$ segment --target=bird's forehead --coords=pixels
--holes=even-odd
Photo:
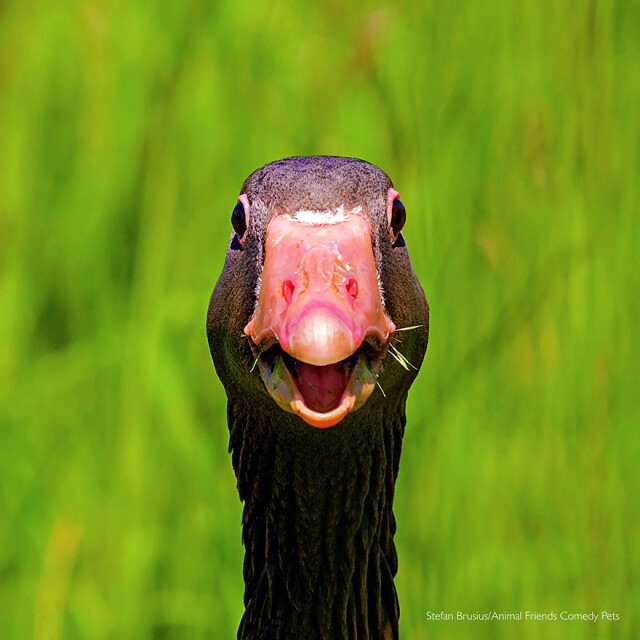
[[[245,182],[243,188],[252,203],[259,200],[268,209],[274,213],[286,213],[292,215],[302,211],[319,212],[336,212],[342,208],[349,211],[360,205],[364,211],[376,208],[385,201],[387,189],[392,185],[389,177],[378,167],[357,159],[316,156],[303,158],[299,157],[289,158],[265,165],[252,174]]]

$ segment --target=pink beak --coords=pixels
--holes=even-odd
[[[267,230],[262,278],[255,311],[244,331],[258,347],[266,340],[276,338],[284,351],[297,361],[303,376],[297,383],[303,397],[316,409],[311,413],[329,413],[335,409],[340,398],[330,402],[325,394],[346,394],[345,385],[338,382],[338,365],[354,354],[367,336],[374,336],[377,344],[384,345],[396,328],[385,310],[381,295],[372,247],[370,226],[364,216],[356,213],[340,217],[323,224],[310,224],[286,215],[278,215],[272,219]],[[305,390],[305,379],[315,381],[309,383],[315,391]],[[322,419],[306,420],[314,425]],[[354,407],[354,400],[347,403]]]
[[[336,363],[352,355],[362,343],[365,337],[373,333],[383,344],[395,328],[383,307],[371,243],[369,224],[362,215],[351,215],[345,221],[323,225],[311,225],[298,222],[286,215],[278,215],[269,224],[266,239],[266,252],[258,301],[254,314],[244,331],[258,345],[266,338],[273,336],[277,338],[283,350],[300,361],[319,366]]]

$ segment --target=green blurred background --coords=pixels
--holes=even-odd
[[[1,640],[232,638],[242,612],[240,506],[228,454],[224,393],[211,364],[205,333],[205,313],[230,231],[230,213],[244,178],[263,163],[289,155],[324,153],[362,157],[391,174],[408,209],[407,243],[432,309],[431,344],[412,393],[396,501],[402,638],[640,638],[640,371],[635,333],[640,317],[639,223],[640,139],[640,4],[636,1],[384,2],[134,2],[9,0],[0,6],[0,636]],[[427,623],[428,611],[618,611],[620,621],[591,623]]]

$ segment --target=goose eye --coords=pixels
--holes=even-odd
[[[232,212],[231,220],[233,228],[238,237],[239,240],[242,240],[247,228],[246,214],[244,205],[242,201],[238,201]]]
[[[404,226],[406,219],[406,210],[400,199],[396,197],[393,201],[391,215],[390,226],[394,241],[395,240]]]

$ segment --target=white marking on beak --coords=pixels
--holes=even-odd
[[[305,224],[312,225],[318,225],[335,224],[346,221],[349,215],[359,215],[363,212],[360,206],[354,208],[347,212],[343,204],[339,208],[333,211],[329,210],[324,211],[310,210],[300,210],[292,214],[286,214],[291,220]]]

